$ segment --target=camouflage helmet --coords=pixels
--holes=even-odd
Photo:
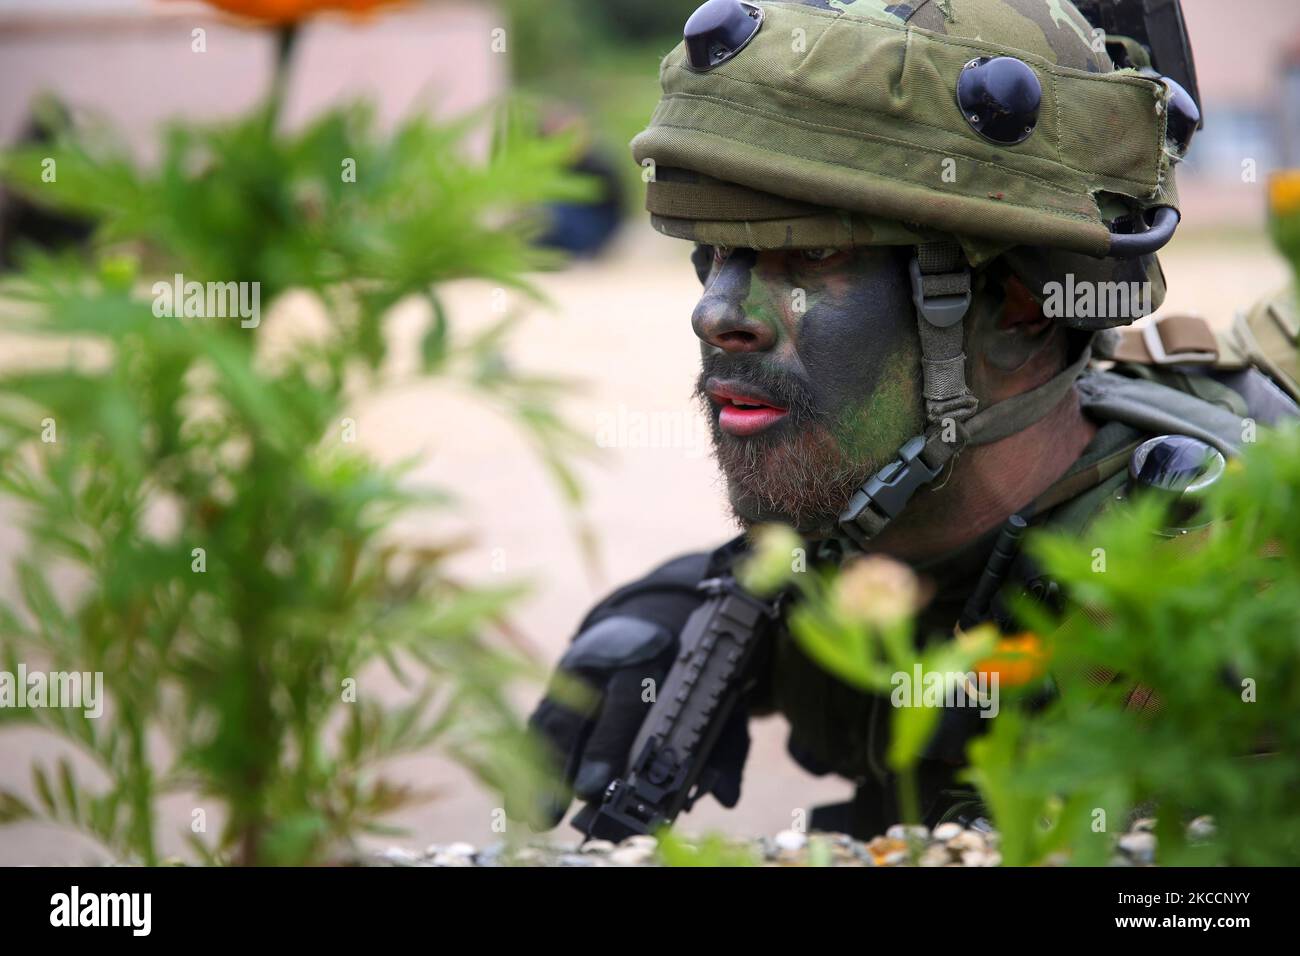
[[[1178,85],[1155,74],[1135,41],[1094,28],[1068,0],[807,0],[785,3],[710,0],[693,16],[744,8],[753,27],[744,43],[713,65],[693,64],[689,37],[661,63],[662,98],[647,128],[631,142],[635,159],[650,170],[646,204],[657,230],[704,244],[766,249],[918,244],[942,237],[955,239],[974,269],[1003,255],[1039,299],[1045,281],[1068,272],[1089,279],[1149,280],[1157,307],[1165,289],[1153,248],[1169,237],[1178,218],[1174,170],[1189,137],[1173,138],[1168,104],[1189,101]],[[1012,59],[1039,97],[1031,129],[1015,143],[999,142],[980,132],[977,114],[962,108],[960,83],[988,61]],[[1125,59],[1146,68],[1115,69],[1107,48],[1139,52]],[[1072,323],[1089,330],[1133,321],[1131,317]],[[1161,228],[1156,236],[1145,228],[1154,217]]]
[[[1168,241],[1178,221],[1174,171],[1200,118],[1194,101],[1180,84],[1155,72],[1144,39],[1095,26],[1068,0],[803,0],[799,2],[707,1],[687,22],[684,39],[660,64],[662,97],[646,129],[632,140],[633,157],[647,170],[647,206],[656,230],[701,244],[773,249],[890,245],[915,247],[910,268],[921,342],[927,429],[899,449],[898,458],[861,486],[839,523],[852,542],[864,547],[921,487],[936,480],[965,445],[994,442],[1032,424],[1063,398],[1090,358],[1088,348],[1045,385],[981,410],[965,379],[962,322],[972,301],[972,276],[1002,260],[1041,303],[1049,283],[1070,274],[1085,281],[1146,281],[1152,308],[1163,298],[1164,283],[1154,251]],[[1061,319],[1088,332],[1132,322],[1135,312],[1114,316]],[[1173,0],[1174,25],[1190,72],[1180,8]]]

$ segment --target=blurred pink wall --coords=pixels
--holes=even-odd
[[[1282,68],[1300,41],[1300,0],[1181,0],[1195,61],[1206,125],[1191,148],[1188,164],[1179,171],[1178,183],[1185,230],[1233,228],[1256,229],[1263,227],[1267,209],[1266,186],[1269,171],[1297,160],[1291,155],[1300,139],[1295,104],[1287,104]]]
[[[31,96],[45,90],[54,91],[72,105],[108,115],[146,158],[159,122],[169,117],[216,118],[247,111],[267,90],[273,55],[272,32],[243,25],[200,3],[183,0],[0,0],[0,143],[10,142],[24,127]],[[330,104],[362,97],[372,99],[384,125],[418,108],[446,117],[476,108],[505,91],[508,74],[507,56],[492,52],[492,31],[505,21],[490,4],[449,1],[412,4],[360,20],[330,15],[308,22],[299,40],[285,115],[290,124],[298,123]],[[206,30],[206,53],[192,52],[192,30]]]
[[[1300,2],[1291,0],[1182,0],[1183,11],[1197,66],[1198,80],[1208,109],[1217,102],[1246,99],[1265,99],[1279,95],[1278,76],[1281,61],[1287,48],[1300,40]]]

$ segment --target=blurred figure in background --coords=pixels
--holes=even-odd
[[[599,197],[593,202],[559,202],[547,206],[549,227],[538,241],[542,246],[558,249],[578,257],[595,257],[605,249],[617,231],[625,216],[621,182],[612,162],[593,141],[586,121],[574,110],[561,107],[550,109],[541,122],[541,134],[547,137],[568,134],[576,137],[575,159],[569,167],[572,171],[596,179],[599,183]]]

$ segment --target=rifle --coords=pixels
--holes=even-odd
[[[783,594],[766,601],[744,591],[730,575],[708,579],[698,586],[709,596],[687,621],[680,638],[680,650],[644,720],[630,752],[634,757],[625,773],[611,782],[599,802],[590,802],[575,815],[571,824],[590,838],[618,841],[635,834],[646,834],[672,823],[679,813],[690,809],[699,797],[710,790],[713,781],[705,769],[727,720],[752,682],[751,665],[757,649],[780,616]]]

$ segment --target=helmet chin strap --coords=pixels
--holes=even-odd
[[[923,394],[926,404],[927,429],[904,443],[894,460],[885,465],[856,491],[838,520],[840,530],[854,545],[863,550],[896,518],[919,489],[934,483],[965,446],[992,443],[1024,429],[1040,420],[1063,399],[1091,356],[1087,347],[1076,361],[1040,386],[978,411],[978,401],[966,382],[962,324],[971,303],[971,271],[955,240],[919,244],[909,266],[922,350]]]

